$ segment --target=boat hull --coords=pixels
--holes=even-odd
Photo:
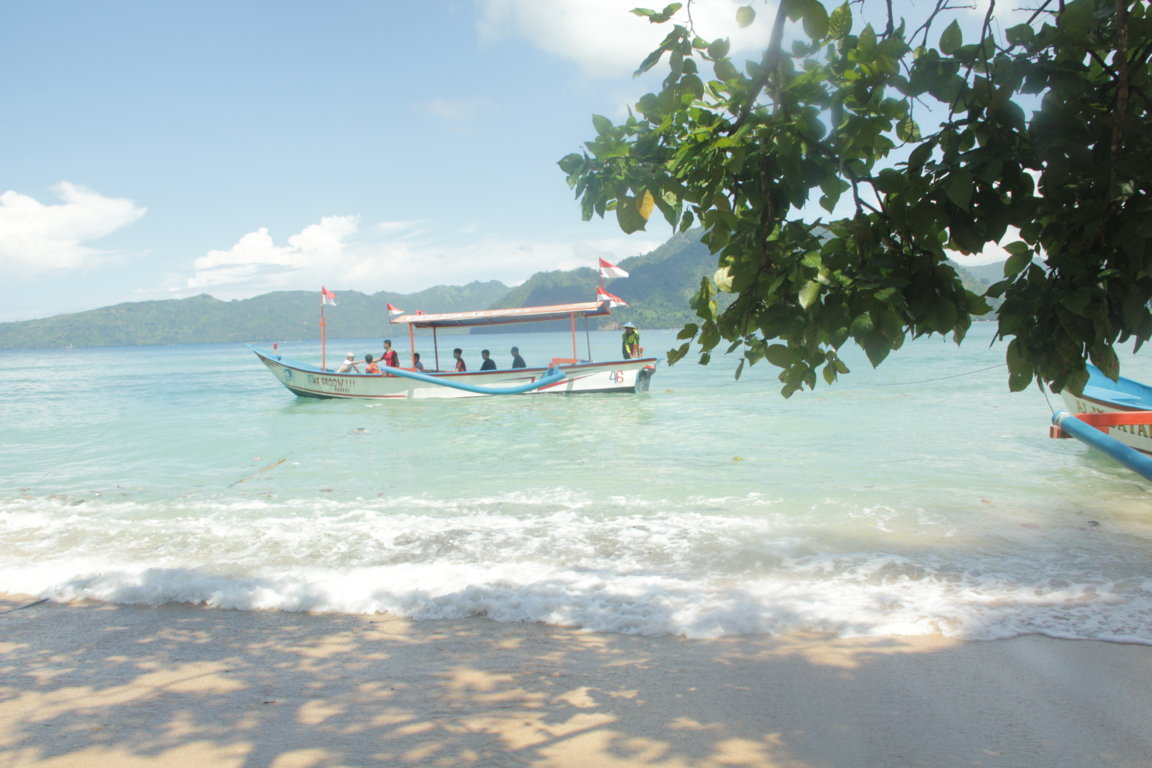
[[[493,396],[537,382],[547,375],[548,368],[533,368],[461,373],[450,372],[432,373],[425,377],[431,381],[388,375],[335,373],[284,358],[276,353],[250,347],[278,381],[297,396],[313,398],[386,400],[455,398]],[[655,357],[594,363],[579,363],[559,366],[565,378],[522,394],[632,393],[646,391],[655,367]]]
[[[1068,408],[1075,413],[1121,413],[1139,411],[1152,411],[1152,388],[1133,380],[1122,378],[1114,383],[1096,368],[1089,366],[1090,379],[1081,396],[1077,396],[1067,391],[1061,393]],[[1152,425],[1148,424],[1110,425],[1107,433],[1118,441],[1143,453],[1152,455]]]

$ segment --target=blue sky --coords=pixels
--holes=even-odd
[[[638,235],[624,237],[613,221],[586,223],[555,162],[593,136],[592,113],[618,117],[648,86],[630,75],[664,31],[629,13],[636,0],[559,0],[295,1],[0,0],[0,147],[0,272],[4,277],[0,320],[28,319],[129,301],[182,297],[202,293],[233,300],[276,290],[408,291],[481,279],[518,283],[537,271],[595,265],[597,255],[620,259],[650,250],[671,235],[663,222]],[[718,37],[728,32],[737,2],[707,0]]]
[[[672,234],[666,223],[653,221],[648,232],[624,237],[613,220],[585,222],[556,162],[593,136],[592,113],[619,118],[654,82],[632,79],[632,71],[667,31],[629,13],[638,0],[99,0],[0,0],[0,274],[3,278],[0,321],[29,319],[130,301],[175,298],[204,293],[228,300],[279,290],[417,291],[434,285],[496,279],[515,285],[538,271],[595,265],[597,255],[616,260],[651,250]],[[735,50],[755,51],[765,43],[769,1],[752,0],[762,19],[746,31],[734,29],[737,0],[694,0],[693,19],[703,37],[732,36]]]

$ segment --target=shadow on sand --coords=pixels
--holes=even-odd
[[[1145,698],[1152,682],[1152,648],[1031,638],[985,643],[956,643],[940,639],[735,638],[707,641],[595,634],[538,625],[499,624],[483,619],[412,622],[386,617],[224,611],[187,606],[32,605],[14,598],[1,601],[0,630],[0,764],[7,766],[124,766],[165,764],[290,768],[393,765],[508,768],[515,766],[739,766],[847,768],[861,766],[1145,766],[1152,751],[1152,715]]]

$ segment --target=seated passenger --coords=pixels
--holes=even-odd
[[[512,361],[511,368],[515,369],[518,368],[526,368],[526,363],[519,353],[518,347],[514,346],[511,349]]]
[[[370,374],[381,374],[380,370],[377,364],[373,362],[373,355],[368,353],[365,357],[365,373]]]
[[[489,350],[485,349],[481,352],[483,360],[480,370],[482,371],[491,370],[496,370],[497,367],[495,361],[491,359]]]
[[[342,364],[337,369],[336,373],[349,373],[354,372],[359,373],[358,363],[355,361],[353,353],[347,353],[346,357]]]
[[[455,372],[464,372],[468,370],[462,356],[462,348],[455,348],[453,351],[453,356],[455,359]]]
[[[418,371],[423,372],[425,369],[421,361],[421,357],[420,353],[413,353],[413,365],[414,369]]]

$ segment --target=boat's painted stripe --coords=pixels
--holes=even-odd
[[[484,387],[467,383],[454,381],[446,377],[439,377],[398,368],[387,367],[383,370],[390,375],[407,378],[415,381],[453,388],[473,393],[487,395],[498,395],[519,394],[547,387],[565,380],[566,376],[564,372],[557,368],[549,369],[544,376],[524,384],[507,387]]]

